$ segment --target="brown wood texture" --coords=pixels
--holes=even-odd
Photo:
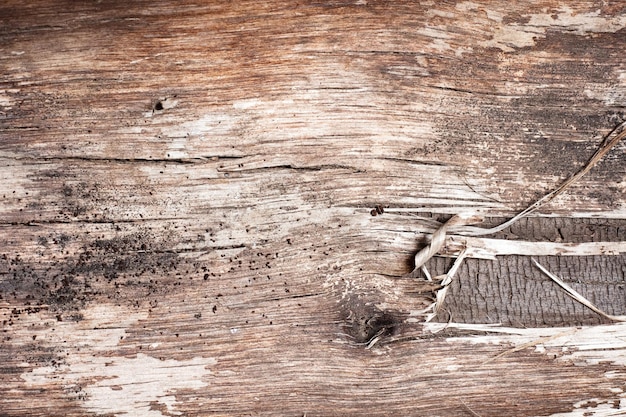
[[[512,215],[583,166],[604,136],[626,118],[626,7],[622,1],[277,1],[4,1],[0,10],[0,416],[228,415],[605,416],[626,414],[626,326],[607,323],[575,303],[532,266],[527,256],[467,260],[452,285],[440,321],[454,321],[445,329],[422,322],[434,288],[422,279],[400,278],[412,269],[412,256],[425,241],[412,211],[443,219],[460,212],[482,210],[491,220]],[[626,241],[626,161],[623,142],[567,193],[497,237],[537,241],[586,242]],[[626,315],[626,254],[611,256],[541,258],[543,263],[612,315]],[[437,257],[428,265],[434,273],[444,273],[451,260]],[[380,216],[369,213],[379,204],[388,209]]]

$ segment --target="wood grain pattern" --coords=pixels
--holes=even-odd
[[[0,416],[328,415],[529,416],[621,415],[626,407],[626,326],[605,324],[560,293],[522,257],[468,261],[451,288],[446,307],[457,323],[442,331],[437,322],[424,326],[422,310],[432,302],[432,283],[401,277],[412,269],[411,258],[426,239],[411,211],[439,218],[480,208],[495,220],[523,208],[582,166],[605,134],[623,120],[626,103],[626,10],[620,1],[445,2],[331,1],[100,1],[5,1],[0,8]],[[622,143],[566,194],[497,238],[557,241],[626,241],[626,162]],[[612,314],[626,314],[626,254],[588,258],[549,258],[544,261],[571,283],[585,275],[576,287]],[[369,213],[377,204],[398,210],[374,216]],[[434,259],[430,269],[443,271],[449,259]],[[519,329],[486,327],[498,321]]]

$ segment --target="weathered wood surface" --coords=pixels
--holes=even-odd
[[[413,216],[402,212],[369,215],[375,204],[418,211],[437,217],[480,209],[492,216],[508,216],[558,184],[589,158],[602,137],[626,117],[626,11],[621,1],[450,2],[324,1],[96,2],[4,1],[0,12],[0,416],[169,415],[254,415],[605,416],[626,414],[626,326],[607,324],[569,299],[523,257],[466,261],[451,287],[445,307],[457,323],[434,335],[436,323],[424,327],[419,312],[431,302],[424,281],[399,277],[411,270],[412,255],[424,241]],[[557,242],[626,241],[626,162],[622,143],[586,177],[540,213],[495,237]],[[626,254],[613,256],[547,257],[541,260],[610,314],[626,314]],[[428,267],[441,274],[451,260],[436,257]],[[516,328],[485,332],[489,323],[502,323]],[[382,329],[382,337],[370,350],[364,345]]]

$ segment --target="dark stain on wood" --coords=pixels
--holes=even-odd
[[[388,311],[383,311],[376,307],[373,302],[366,302],[357,295],[350,295],[347,299],[342,301],[342,313],[345,317],[345,327],[349,336],[358,344],[366,345],[376,337],[384,339],[387,336],[393,335],[404,320],[398,313],[394,314]]]

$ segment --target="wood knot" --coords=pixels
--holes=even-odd
[[[347,310],[346,325],[349,334],[357,343],[369,345],[374,339],[384,337],[393,334],[397,326],[398,320],[392,313],[382,311],[373,305],[362,303],[359,299],[355,302],[348,302]]]

